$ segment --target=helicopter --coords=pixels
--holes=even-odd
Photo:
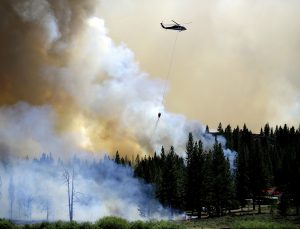
[[[176,24],[174,24],[167,26],[162,23],[162,22],[160,23],[162,27],[162,28],[167,29],[174,30],[178,30],[180,32],[185,30],[187,29],[183,26],[179,24],[173,20],[172,21]]]

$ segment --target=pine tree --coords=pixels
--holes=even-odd
[[[227,125],[227,126],[224,131],[224,136],[226,140],[226,144],[227,148],[232,149],[233,149],[233,143],[232,134],[232,130],[230,125]]]
[[[212,158],[212,172],[215,179],[214,178],[213,185],[213,200],[216,211],[217,216],[223,215],[223,208],[229,207],[228,206],[229,201],[232,199],[233,188],[232,177],[231,178],[230,168],[228,160],[226,160],[222,150],[221,144],[220,144],[216,142],[214,146]]]
[[[206,128],[205,133],[209,133],[210,131],[208,125],[206,125]]]
[[[220,122],[218,126],[217,130],[219,134],[223,134],[224,132],[224,130],[223,130],[221,122]]]
[[[202,205],[203,199],[203,184],[204,180],[203,171],[204,171],[203,166],[204,165],[202,141],[196,142],[195,142],[192,149],[190,148],[192,143],[192,135],[190,134],[188,143],[187,144],[187,158],[186,157],[187,162],[187,166],[186,171],[187,169],[186,180],[186,197],[187,209],[193,210],[197,210],[198,214],[198,217],[201,218]]]
[[[257,201],[259,204],[259,213],[261,213],[261,198],[263,189],[265,189],[267,185],[266,184],[266,170],[263,158],[263,154],[261,145],[259,140],[255,140],[254,144],[254,148],[252,154],[250,154],[250,160],[249,158],[250,163],[249,172],[250,190],[252,194],[253,198],[253,211],[255,208],[255,202]]]
[[[179,178],[177,168],[176,161],[178,157],[175,153],[174,148],[172,145],[169,152],[165,157],[162,167],[160,184],[159,185],[160,188],[159,193],[159,198],[162,204],[166,207],[168,207],[172,209],[174,208],[178,208],[179,204],[178,198],[179,196]]]
[[[268,123],[266,125],[265,123],[264,130],[264,136],[269,136],[270,134],[270,127]]]
[[[121,162],[120,156],[118,151],[117,150],[115,157],[115,163],[120,164]]]
[[[240,130],[238,125],[233,131],[232,134],[232,149],[238,152],[240,151],[241,144],[240,143]]]
[[[209,215],[212,215],[213,209],[211,208],[214,204],[214,188],[213,190],[214,180],[215,178],[213,172],[213,165],[212,167],[213,161],[213,155],[212,151],[208,151],[208,152],[204,154],[204,158],[203,177],[203,197],[202,195],[203,201],[203,206],[205,206],[207,210]]]
[[[194,166],[193,161],[194,143],[193,137],[192,133],[189,133],[188,141],[186,145],[186,156],[187,154],[186,161],[186,172],[187,170],[186,177],[186,189],[185,193],[186,197],[186,208],[189,210],[193,210],[194,205],[193,198],[193,187],[194,189],[193,182],[193,176],[194,170],[193,172]]]
[[[239,151],[237,155],[236,162],[236,192],[237,198],[243,208],[246,204],[246,198],[249,198],[249,180],[248,167],[249,149],[247,145],[245,145],[243,150]]]

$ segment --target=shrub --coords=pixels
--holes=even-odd
[[[129,229],[130,227],[129,222],[124,219],[118,217],[108,216],[110,217],[105,217],[97,221],[95,224],[98,227],[96,228],[107,229]]]
[[[57,221],[55,222],[50,223],[44,222],[38,225],[40,226],[38,228],[37,225],[32,225],[34,226],[36,226],[32,228],[47,229],[59,229],[57,228],[62,229],[75,229],[79,228],[79,224],[74,221],[72,222]]]
[[[14,225],[9,221],[2,219],[0,219],[0,229],[13,229],[17,227]]]
[[[152,228],[150,223],[149,222],[147,223],[148,222],[139,221],[135,221],[131,223],[130,224],[130,229],[150,229]]]
[[[159,221],[155,222],[151,228],[156,229],[185,229],[186,227],[180,224],[174,223],[176,222],[166,221]]]
[[[92,229],[96,228],[96,226],[89,222],[83,222],[85,223],[81,223],[80,226],[79,224],[77,228],[80,229]]]

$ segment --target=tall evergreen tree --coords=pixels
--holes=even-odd
[[[195,142],[192,150],[191,153],[187,154],[187,166],[186,171],[187,169],[186,178],[186,197],[187,209],[196,210],[197,210],[198,214],[198,217],[201,218],[201,214],[203,202],[203,193],[204,171],[203,164],[204,166],[203,150],[202,143],[201,141],[197,142],[199,143]],[[191,141],[189,141],[187,145],[187,153],[189,149],[189,148]],[[190,140],[193,138],[189,138]]]
[[[207,210],[209,215],[213,215],[213,210],[212,206],[214,205],[213,199],[214,201],[214,181],[215,179],[213,171],[213,155],[212,151],[207,151],[209,152],[204,153],[204,163],[203,172],[204,170],[203,177],[203,197],[202,195],[203,201],[203,206],[205,206]]]
[[[224,132],[224,130],[223,130],[221,122],[220,122],[218,126],[217,130],[219,134],[223,134]]]
[[[217,216],[223,215],[223,208],[227,208],[229,204],[227,203],[232,199],[233,189],[233,185],[230,170],[229,162],[225,157],[222,150],[221,144],[220,144],[216,142],[214,146],[212,158],[212,172],[214,177],[213,188],[213,200],[216,211]]]
[[[121,163],[121,159],[118,151],[117,150],[115,157],[115,163],[120,164]]]
[[[224,136],[226,140],[226,147],[230,149],[233,149],[233,143],[232,134],[232,130],[230,125],[227,125],[227,126],[224,131]]]
[[[250,190],[252,194],[253,200],[253,209],[255,209],[255,203],[258,202],[259,209],[259,213],[261,213],[261,197],[263,194],[263,190],[267,187],[266,176],[266,172],[263,158],[263,154],[259,139],[254,141],[254,149],[249,159],[250,164],[249,171],[249,181]]]
[[[183,201],[181,189],[182,182],[181,180],[183,175],[179,172],[179,168],[180,164],[179,158],[175,153],[174,148],[175,147],[171,146],[170,150],[166,156],[162,166],[160,185],[159,183],[160,190],[159,193],[159,197],[163,205],[172,209],[176,209],[180,207],[180,202],[182,202]]]
[[[236,189],[236,193],[238,200],[243,208],[246,204],[246,200],[245,199],[249,198],[249,180],[248,167],[249,149],[247,145],[243,147],[243,150],[241,150],[237,153],[236,164],[236,183],[235,181]]]

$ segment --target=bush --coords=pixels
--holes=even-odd
[[[186,227],[180,224],[174,223],[176,222],[164,221],[159,221],[155,222],[151,228],[156,229],[185,229]]]
[[[152,228],[150,224],[151,223],[147,223],[142,221],[135,221],[131,223],[130,224],[130,229],[150,229]]]
[[[148,222],[139,221],[135,221],[130,224],[130,229],[151,229],[152,227],[150,223]]]
[[[38,225],[32,225],[34,226],[31,228],[48,229],[75,229],[79,228],[79,224],[74,221],[72,222],[57,221],[57,222],[50,223],[46,222],[44,222],[40,224],[39,224],[39,227],[37,227]]]
[[[28,228],[33,229],[71,229],[93,229],[97,227],[92,224],[93,223],[85,222],[80,224],[74,221],[73,222],[69,222],[58,221],[56,222],[48,223],[50,222],[44,222],[37,224],[29,225],[25,225],[24,229]]]
[[[83,223],[77,226],[79,227],[76,228],[81,229],[93,229],[97,227],[95,226],[91,223],[87,222],[85,222]]]
[[[24,228],[27,229],[25,228],[36,229],[47,229],[54,228],[56,227],[51,227],[51,224],[48,222],[41,222],[43,223],[39,223],[30,225],[25,225]]]
[[[2,219],[0,219],[0,229],[13,229],[17,227],[14,225],[9,221]]]
[[[99,220],[95,223],[96,227],[96,228],[107,229],[129,229],[130,227],[130,226],[127,220],[118,217],[108,216],[110,217],[105,217]]]

